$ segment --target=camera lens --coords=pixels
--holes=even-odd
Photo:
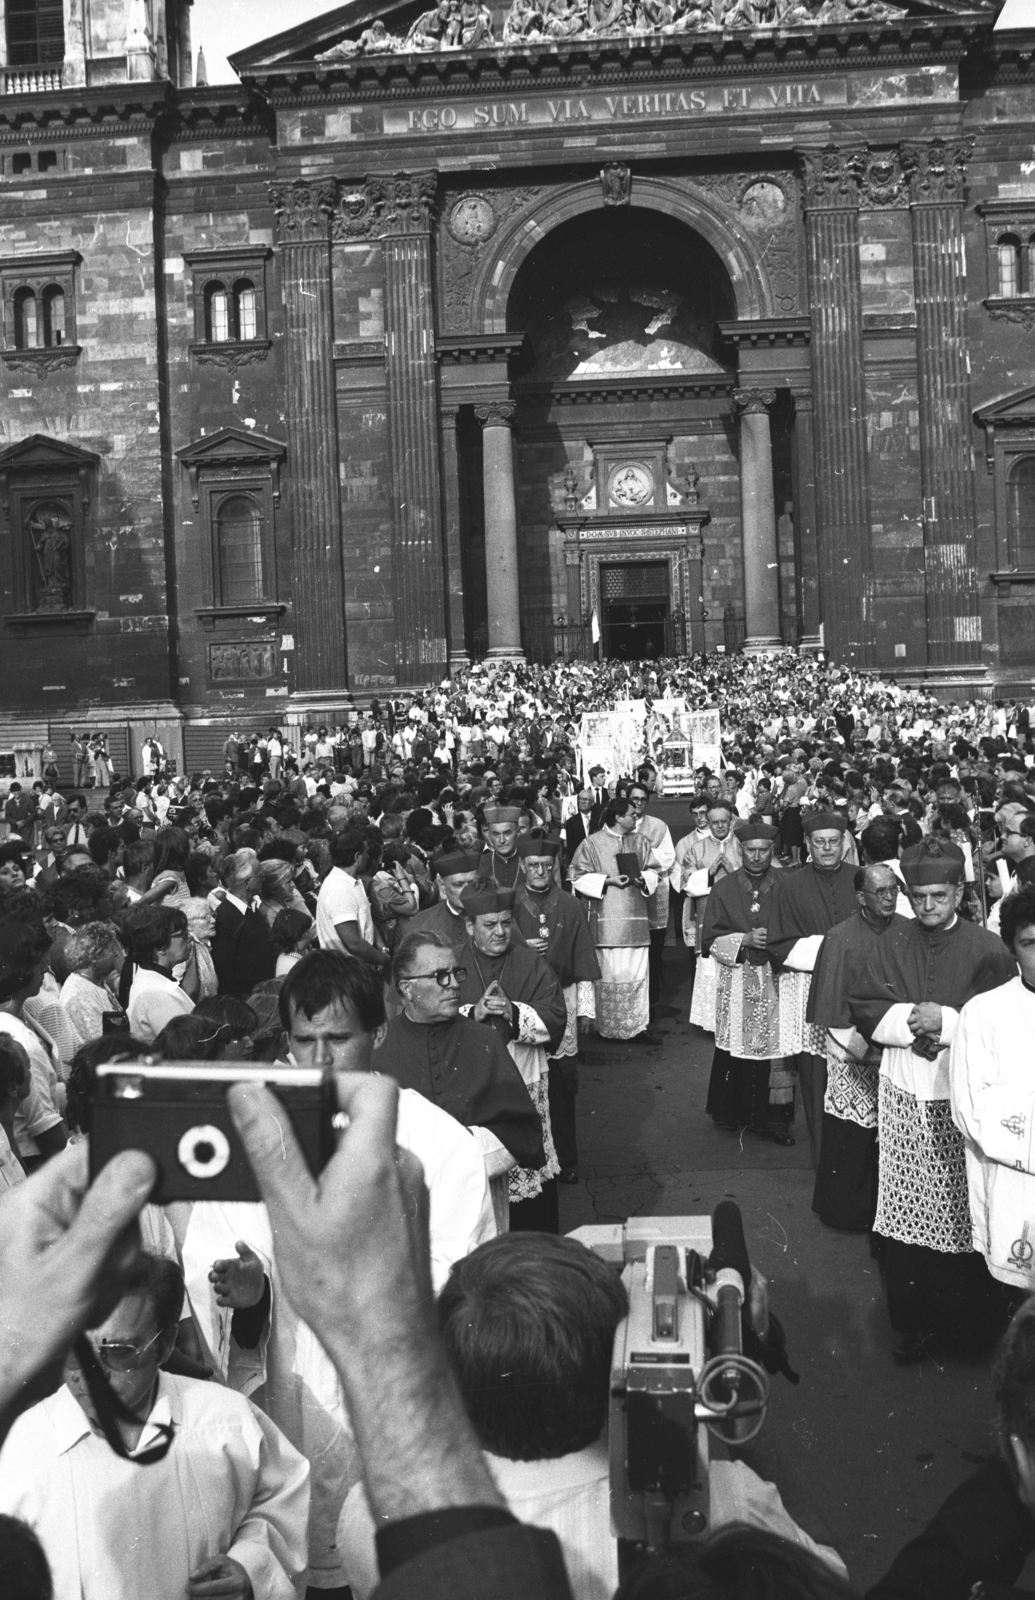
[[[177,1153],[180,1164],[190,1176],[199,1179],[211,1179],[220,1175],[229,1164],[231,1153],[230,1144],[224,1132],[214,1125],[198,1125],[186,1131],[179,1141]]]

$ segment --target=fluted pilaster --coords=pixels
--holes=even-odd
[[[903,166],[909,178],[917,332],[921,470],[925,552],[928,655],[931,666],[950,666],[978,662],[981,658],[981,631],[974,548],[975,515],[970,427],[969,381],[965,337],[966,284],[962,219],[968,146],[937,141],[901,147]]]
[[[810,298],[812,310],[812,357],[815,406],[814,439],[818,528],[820,605],[826,646],[835,658],[856,665],[869,665],[875,656],[870,607],[871,538],[867,476],[858,217],[859,183],[867,162],[863,150],[829,148],[803,154]]]
[[[343,567],[342,563],[330,249],[330,227],[336,199],[333,182],[297,182],[271,186],[270,195],[276,217],[287,332],[285,347],[289,487],[293,512],[294,554],[294,625],[296,656],[296,689],[302,692],[344,690],[347,686]]]
[[[437,423],[437,395],[430,231],[436,175],[424,173],[383,180],[385,195],[380,220],[385,266],[385,311],[389,436],[393,489],[394,537],[393,560],[398,673],[404,682],[445,669],[446,657],[441,481]]]

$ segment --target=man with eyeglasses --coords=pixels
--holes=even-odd
[[[337,1521],[346,1495],[359,1476],[359,1456],[345,1400],[329,1358],[283,1292],[281,1272],[266,1208],[260,1204],[194,1204],[180,1246],[193,1311],[208,1359],[231,1386],[250,1393],[262,1388],[263,1408],[312,1465],[308,1585],[309,1600],[345,1600],[347,1577],[336,1541]],[[289,1048],[288,1064],[334,1072],[370,1072],[385,1031],[384,991],[380,975],[363,960],[330,951],[312,951],[288,973],[278,999]],[[453,1262],[497,1234],[484,1163],[474,1138],[456,1119],[418,1093],[404,1089],[399,1096],[395,1142],[420,1160],[428,1190],[432,1288],[440,1288]],[[241,1311],[255,1311],[246,1346],[238,1335]],[[261,1276],[246,1253],[258,1258]]]
[[[0,1511],[27,1521],[39,1537],[51,1569],[55,1596],[94,1600],[196,1600],[295,1600],[305,1568],[310,1467],[270,1419],[232,1388],[161,1371],[173,1347],[185,1295],[180,1267],[167,1259],[143,1255],[131,1273],[123,1298],[88,1338],[107,1383],[128,1414],[115,1422],[129,1458],[117,1456],[103,1435],[96,1408],[74,1353],[65,1358],[64,1386],[17,1419],[0,1453]]]
[[[460,900],[461,892],[478,878],[481,857],[479,852],[458,849],[448,851],[431,859],[431,870],[437,881],[440,898],[436,904],[416,913],[407,924],[407,936],[421,932],[443,936],[453,945],[457,946],[463,942],[466,932],[464,917]]]
[[[460,987],[467,977],[467,970],[458,964],[453,940],[437,932],[413,931],[402,940],[393,958],[393,980],[404,1005],[402,1014],[391,1019],[375,1057],[377,1071],[394,1077],[401,1088],[415,1090],[471,1130],[484,1158],[498,1224],[507,1224],[506,1175],[515,1166],[534,1167],[545,1161],[540,1120],[521,1075],[505,1045],[494,1029],[460,1015]]]
[[[907,919],[896,913],[900,882],[890,866],[874,863],[855,870],[857,912],[831,929],[823,941],[812,978],[806,1020],[825,1030],[827,1079],[824,1101],[822,1138],[812,1208],[828,1226],[850,1231],[867,1231],[872,1227],[877,1201],[877,1132],[880,1047],[868,1043],[854,1028],[848,1002],[849,973],[863,969],[876,943],[892,928],[908,926]]]

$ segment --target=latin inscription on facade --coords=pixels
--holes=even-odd
[[[627,93],[590,92],[546,98],[535,97],[382,108],[383,133],[389,135],[453,132],[462,133],[530,127],[567,127],[579,124],[617,125],[690,119],[704,115],[792,111],[844,106],[849,102],[846,78],[826,78],[814,80],[709,84]]]

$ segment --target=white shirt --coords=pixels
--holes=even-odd
[[[103,1014],[119,1011],[118,1004],[107,987],[94,982],[79,972],[70,974],[61,987],[60,1000],[71,1022],[83,1041],[91,1041],[103,1035]]]
[[[969,1000],[961,1009],[949,1056],[949,1091],[953,1118],[964,1138],[974,1248],[985,1256],[990,1273],[999,1280],[1031,1291],[1035,1286],[1035,1084],[1031,1072],[1032,1053],[1035,1048],[1035,997],[1018,976],[1002,986]]]
[[[60,1082],[56,1065],[56,1050],[48,1047],[41,1034],[22,1019],[0,1010],[0,1033],[6,1033],[24,1048],[30,1060],[31,1077],[29,1094],[15,1110],[14,1131],[19,1154],[24,1158],[40,1154],[34,1136],[56,1127],[61,1120],[64,1104],[64,1089]]]
[[[92,1432],[84,1412],[66,1386],[17,1418],[0,1453],[0,1510],[29,1522],[41,1540],[53,1577],[56,1600],[184,1600],[190,1575],[209,1557],[225,1553],[247,1570],[256,1596],[266,1600],[298,1600],[305,1569],[309,1466],[272,1423],[242,1396],[215,1383],[180,1377],[160,1372],[156,1400],[136,1451],[143,1451],[159,1437],[153,1424],[171,1421],[176,1425],[173,1444],[163,1461],[142,1466],[114,1455],[106,1441]]]
[[[374,943],[374,927],[368,898],[364,886],[343,869],[333,867],[320,889],[317,901],[316,919],[318,943],[322,949],[347,953],[336,931],[339,924],[351,922],[357,924],[359,935],[369,943]]]
[[[337,1373],[311,1330],[297,1315],[282,1289],[265,1206],[245,1203],[195,1204],[179,1241],[187,1287],[198,1331],[211,1363],[231,1386],[249,1392],[263,1385],[263,1407],[291,1441],[313,1464],[309,1544],[310,1582],[318,1575],[323,1588],[347,1583],[336,1541],[338,1519],[347,1493],[361,1477],[361,1466]],[[420,1158],[428,1190],[432,1279],[435,1292],[442,1288],[452,1263],[497,1234],[483,1158],[474,1136],[451,1116],[412,1089],[400,1091],[396,1142]],[[208,1276],[213,1260],[235,1256],[235,1242],[243,1238],[263,1260],[271,1284],[272,1306],[268,1332],[256,1352],[240,1352],[230,1339],[231,1311],[218,1306]]]
[[[152,1044],[168,1022],[178,1015],[186,1015],[193,1012],[194,1002],[174,980],[158,970],[138,967],[135,971],[130,990],[127,1010],[131,1036]]]
[[[552,1530],[560,1542],[574,1600],[610,1600],[618,1584],[617,1546],[611,1525],[608,1444],[606,1435],[586,1449],[553,1459],[517,1461],[484,1452],[489,1470],[510,1511],[522,1523]],[[842,1560],[832,1548],[816,1544],[790,1517],[775,1485],[766,1482],[744,1463],[714,1459],[709,1466],[711,1529],[737,1521],[772,1532],[813,1553],[842,1577],[848,1576]],[[362,1483],[349,1494],[339,1526],[339,1538],[356,1600],[366,1600],[378,1581],[374,1524]]]

